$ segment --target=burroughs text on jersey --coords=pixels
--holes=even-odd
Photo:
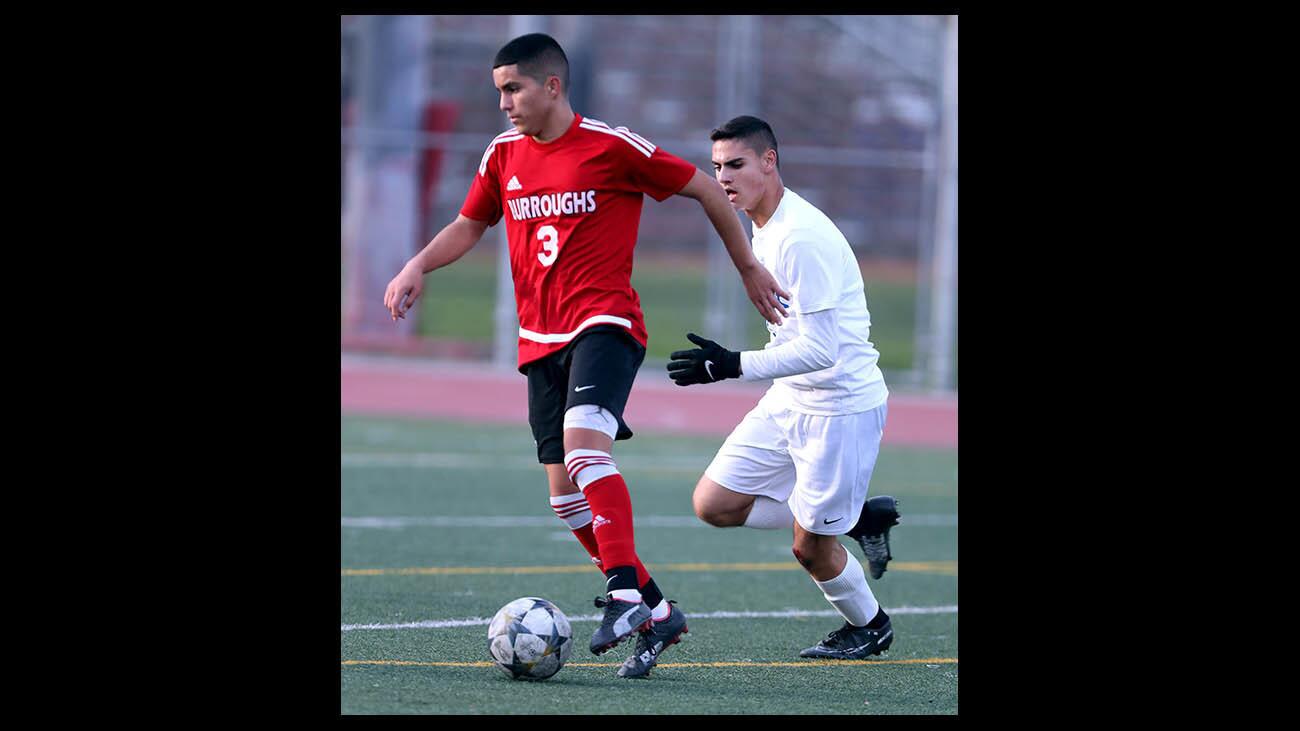
[[[543,195],[525,196],[506,200],[514,220],[519,221],[556,215],[574,215],[594,212],[596,207],[595,190],[558,193]]]

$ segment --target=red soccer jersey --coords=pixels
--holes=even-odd
[[[562,348],[583,330],[599,323],[621,325],[644,347],[648,341],[638,296],[630,282],[643,193],[661,201],[680,191],[697,171],[693,165],[658,148],[635,133],[575,114],[573,123],[564,134],[546,145],[511,129],[489,143],[460,214],[494,225],[504,213],[519,321],[519,367]]]

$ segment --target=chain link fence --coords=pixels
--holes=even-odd
[[[779,142],[783,180],[836,221],[861,263],[881,364],[891,384],[943,390],[956,389],[956,16],[524,16],[434,15],[430,16],[341,16],[342,329],[345,349],[373,349],[514,363],[513,295],[499,254],[505,238],[494,226],[470,255],[427,279],[425,301],[411,320],[394,325],[381,305],[383,288],[406,260],[457,215],[486,144],[508,126],[491,81],[491,59],[504,43],[522,33],[540,31],[556,37],[570,58],[570,102],[578,113],[632,130],[711,173],[709,131],[733,116],[750,113],[771,123]],[[640,295],[652,338],[648,363],[683,345],[686,328],[744,347],[760,347],[767,337],[715,233],[695,202],[677,197],[644,205],[633,282]]]

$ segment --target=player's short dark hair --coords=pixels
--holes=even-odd
[[[742,115],[732,119],[712,131],[710,135],[710,140],[715,141],[727,139],[735,139],[739,140],[751,148],[760,156],[769,148],[777,153],[777,167],[779,168],[779,157],[778,144],[770,125],[761,119],[752,116]]]
[[[569,67],[567,57],[561,47],[555,39],[545,33],[531,33],[516,38],[510,41],[498,51],[493,64],[493,69],[503,66],[517,64],[520,72],[544,84],[547,78],[552,75],[558,76],[562,83],[562,88],[566,95],[569,87]]]

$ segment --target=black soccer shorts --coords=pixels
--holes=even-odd
[[[586,404],[595,404],[608,410],[619,422],[615,440],[625,440],[634,435],[622,416],[634,379],[645,356],[645,349],[623,327],[601,325],[586,329],[564,348],[524,366],[528,382],[529,421],[536,443],[539,462],[543,464],[561,464],[564,457],[563,434],[564,415],[569,407]]]

